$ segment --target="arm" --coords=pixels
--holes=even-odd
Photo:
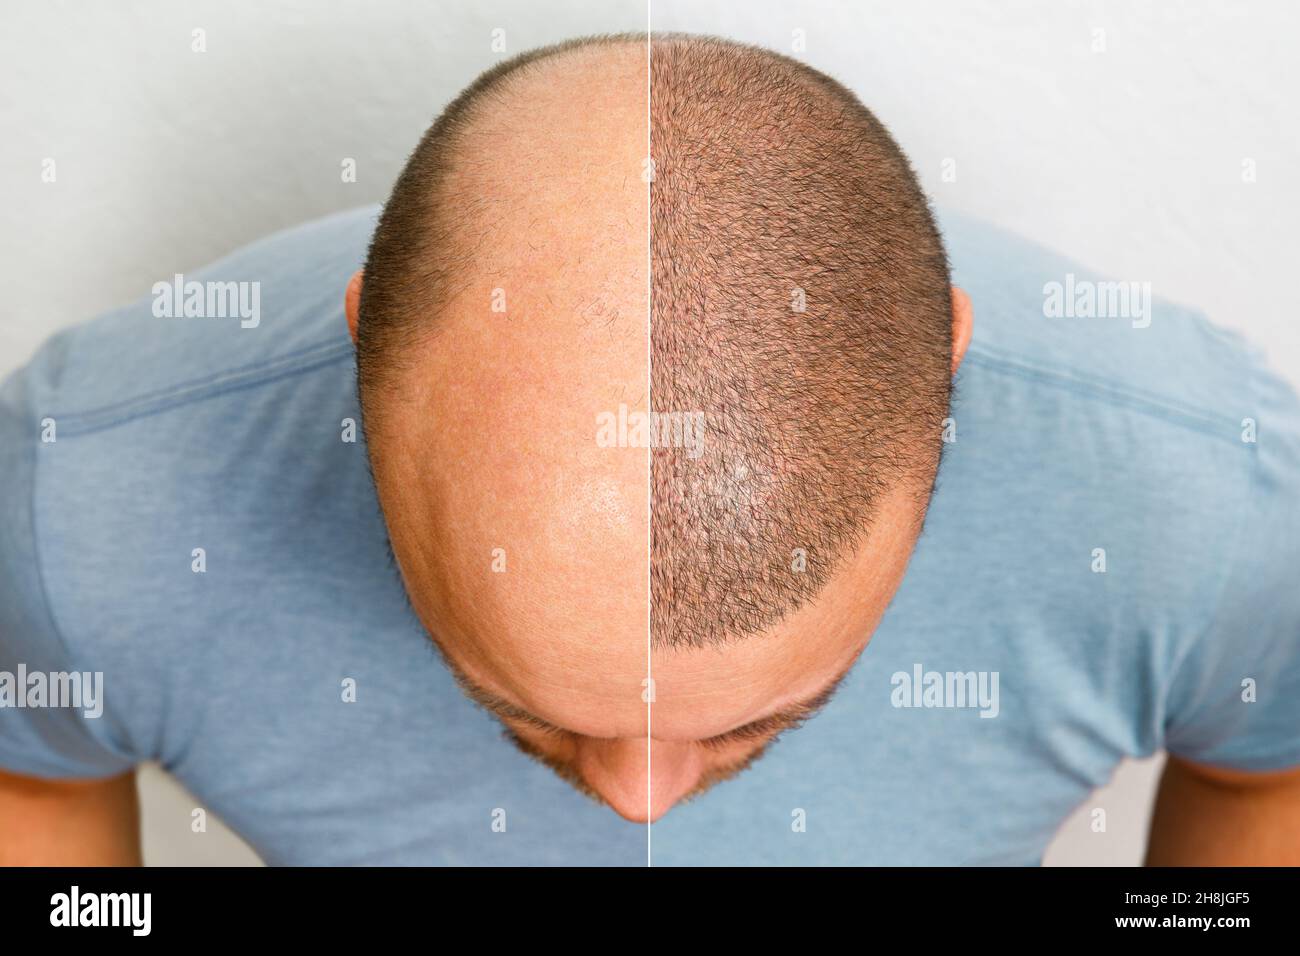
[[[101,780],[74,781],[48,780],[16,775],[0,770],[0,866],[137,866],[141,864],[138,803],[134,771]]]
[[[1300,865],[1300,767],[1268,772],[1246,772],[1191,763],[1170,755],[1159,786],[1147,849],[1147,866],[1229,866]]]

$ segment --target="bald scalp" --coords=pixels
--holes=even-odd
[[[479,277],[475,267],[485,257],[477,253],[500,238],[498,226],[514,218],[500,206],[524,191],[536,191],[545,173],[546,156],[521,159],[501,136],[489,144],[479,134],[486,120],[518,129],[521,137],[529,132],[531,116],[514,92],[540,75],[552,77],[568,64],[583,62],[620,48],[644,49],[644,41],[628,34],[581,38],[519,54],[486,71],[452,100],[417,144],[390,193],[369,246],[360,301],[357,344],[359,393],[366,412],[375,412],[395,373],[407,367],[406,358],[437,328],[439,315]],[[502,186],[510,178],[517,188],[513,196]]]
[[[937,466],[950,387],[951,325],[948,266],[927,202],[906,160],[885,129],[845,87],[794,60],[725,40],[656,35],[651,48],[649,122],[655,173],[650,196],[651,311],[649,336],[652,409],[661,419],[703,422],[693,447],[657,447],[651,452],[650,633],[657,648],[718,645],[761,632],[819,594],[838,566],[868,537],[881,498],[900,485],[915,489],[919,521]],[[523,77],[538,77],[571,56],[598,56],[617,45],[645,44],[644,35],[584,39],[526,54],[485,73],[448,107],[418,145],[387,202],[366,261],[358,337],[358,383],[367,421],[381,408],[412,345],[429,335],[491,234],[483,212],[495,199],[465,190],[463,173],[475,167],[474,124]]]

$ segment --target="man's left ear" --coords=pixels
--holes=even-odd
[[[955,375],[963,359],[971,340],[973,325],[973,308],[970,298],[965,291],[956,286],[951,286],[952,308],[952,360],[951,373]]]
[[[355,346],[357,340],[359,308],[363,277],[363,270],[359,270],[350,278],[345,294],[345,312],[350,335]]]

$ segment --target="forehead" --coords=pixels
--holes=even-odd
[[[523,502],[517,520],[503,519],[496,527],[506,562],[501,572],[492,569],[486,545],[467,549],[464,545],[500,506],[477,499],[450,523],[451,546],[428,545],[439,534],[420,519],[408,526],[406,547],[400,549],[403,572],[417,612],[453,662],[483,689],[557,726],[593,737],[639,737],[647,733],[645,693],[652,688],[655,698],[653,734],[661,740],[695,740],[717,735],[813,696],[851,665],[877,623],[903,573],[910,546],[910,498],[897,505],[899,520],[879,523],[870,545],[856,552],[817,598],[762,634],[720,647],[649,649],[648,570],[645,513],[621,526],[604,515],[547,525],[547,505],[527,506],[529,488],[519,487]]]
[[[647,397],[643,316],[623,308],[604,321],[593,321],[570,305],[582,302],[574,287],[552,287],[548,296],[531,286],[510,299],[503,314],[461,308],[450,313],[396,380],[401,395],[386,398],[380,428],[369,432],[379,493],[408,592],[422,619],[473,678],[475,666],[501,668],[505,678],[542,696],[576,691],[593,696],[639,693],[638,663],[643,671],[649,578],[648,536],[649,464],[646,448],[602,444],[598,426],[603,415],[644,412]],[[608,683],[586,680],[591,674],[610,678]]]
[[[726,646],[648,650],[646,625],[626,631],[617,643],[598,646],[567,639],[563,632],[549,630],[554,618],[542,607],[530,626],[514,632],[509,626],[460,633],[442,643],[457,668],[484,690],[560,728],[597,738],[654,736],[658,740],[691,741],[715,736],[817,697],[852,666],[878,622],[906,563],[907,541],[883,539],[876,548],[861,549],[819,597],[765,633]],[[646,691],[654,693],[654,725],[647,725]]]

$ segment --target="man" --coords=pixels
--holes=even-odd
[[[6,862],[137,862],[132,767],[157,759],[273,863],[645,863],[648,819],[655,863],[1035,863],[1063,818],[1127,756],[1170,750],[1148,856],[1155,863],[1300,863],[1300,596],[1292,585],[1300,546],[1300,418],[1295,397],[1231,340],[1191,313],[1094,280],[1078,267],[986,227],[952,218],[938,230],[906,161],[881,125],[840,85],[784,57],[710,39],[657,37],[590,40],[541,51],[490,71],[454,102],[417,148],[375,227],[373,210],[342,215],[261,242],[122,311],[55,337],[0,393],[6,494],[0,519],[0,665],[13,673],[102,675],[102,717],[66,705],[0,709],[0,852]],[[215,317],[205,305],[228,283],[257,283],[257,317]]]

